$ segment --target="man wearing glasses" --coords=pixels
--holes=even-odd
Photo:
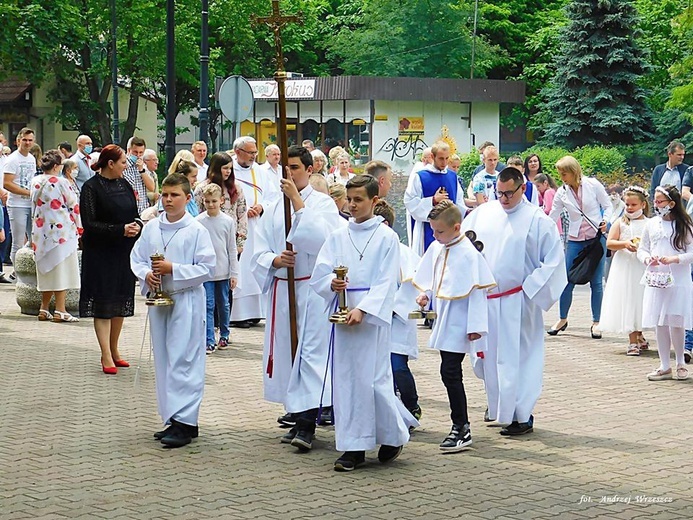
[[[237,138],[233,145],[235,155],[233,163],[233,170],[237,184],[242,187],[248,208],[248,235],[239,264],[240,271],[239,280],[239,287],[234,291],[231,315],[231,324],[236,327],[247,328],[263,319],[265,315],[261,289],[251,271],[251,260],[254,253],[254,244],[258,221],[263,216],[265,206],[278,198],[281,194],[278,187],[278,183],[270,177],[270,173],[255,162],[258,152],[256,140],[249,136]]]
[[[534,420],[532,411],[541,393],[544,361],[544,327],[542,310],[546,311],[558,300],[567,282],[563,246],[554,223],[539,206],[529,203],[524,196],[526,188],[524,176],[517,168],[507,167],[498,175],[493,199],[479,206],[463,221],[463,230],[473,230],[484,245],[483,252],[498,286],[489,292],[489,331],[485,356],[474,360],[474,372],[483,379],[487,395],[488,408],[485,420],[507,425],[499,433],[505,436],[517,436],[532,432]]]

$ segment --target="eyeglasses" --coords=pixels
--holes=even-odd
[[[495,192],[496,196],[499,200],[503,197],[504,197],[508,200],[512,198],[517,191],[523,186],[522,182],[515,190],[503,191],[497,191]]]
[[[239,151],[242,151],[247,154],[252,156],[256,156],[258,155],[258,151],[248,151],[241,148],[240,147]]]

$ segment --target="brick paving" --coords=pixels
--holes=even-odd
[[[400,519],[404,518],[527,519],[644,518],[693,519],[690,487],[692,428],[689,403],[693,381],[648,382],[644,376],[658,364],[655,350],[635,359],[624,356],[626,340],[606,335],[600,342],[589,338],[588,291],[578,288],[568,331],[547,341],[545,390],[536,410],[535,433],[519,439],[504,438],[483,422],[483,388],[466,364],[465,369],[474,446],[465,453],[441,454],[437,445],[449,430],[449,410],[438,372],[438,354],[425,348],[428,331],[420,328],[421,358],[412,364],[424,412],[421,425],[398,460],[386,467],[378,463],[374,453],[367,453],[368,464],[352,473],[334,473],[334,434],[330,428],[319,428],[313,452],[304,455],[278,441],[283,432],[275,422],[282,408],[262,400],[261,356],[263,327],[233,331],[233,349],[208,356],[206,390],[200,423],[201,436],[188,447],[166,451],[150,435],[160,427],[154,395],[153,369],[145,351],[137,382],[136,378],[147,307],[138,299],[136,317],[126,320],[120,351],[133,366],[112,377],[102,374],[91,320],[70,324],[45,323],[21,314],[14,300],[14,286],[0,285],[0,433],[0,519],[315,518]],[[556,319],[555,309],[546,315],[547,326]],[[604,504],[603,496],[621,501]],[[660,503],[638,501],[640,496]]]

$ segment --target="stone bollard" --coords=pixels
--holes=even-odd
[[[37,281],[34,251],[29,247],[24,246],[17,251],[14,264],[14,271],[17,278],[16,285],[16,301],[20,308],[22,314],[37,316],[39,312],[41,304],[41,294],[37,289]],[[79,297],[80,293],[79,289],[68,289],[66,297],[66,311],[74,316],[78,316],[79,310]],[[52,298],[49,311],[54,312],[54,298]],[[78,251],[79,264],[81,269],[81,251]]]

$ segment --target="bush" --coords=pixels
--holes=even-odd
[[[556,180],[560,182],[560,180],[555,169],[555,163],[561,158],[567,155],[572,155],[580,164],[585,174],[591,176],[608,175],[615,175],[622,174],[625,170],[626,163],[624,155],[615,147],[593,146],[585,146],[571,151],[563,148],[555,147],[537,147],[529,148],[523,155],[523,159],[532,154],[536,154],[540,157],[543,167],[544,172],[551,174]]]
[[[473,175],[475,169],[479,166],[480,162],[479,155],[478,153],[473,152],[471,153],[459,154],[461,161],[457,176],[463,181],[464,185],[468,185]]]
[[[625,156],[614,147],[609,148],[602,146],[585,146],[575,150],[574,155],[580,164],[585,174],[591,176],[596,176],[602,174],[617,174],[625,171]]]

